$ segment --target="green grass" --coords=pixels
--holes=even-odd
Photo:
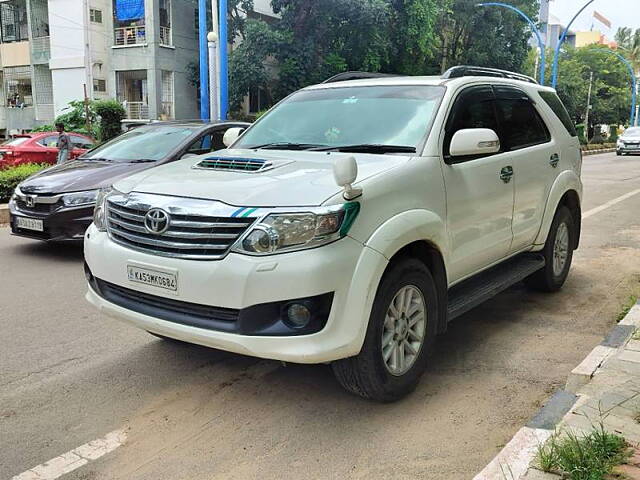
[[[627,301],[623,304],[622,309],[618,314],[616,319],[616,323],[618,323],[623,320],[633,306],[637,301],[638,297],[635,295],[631,295]]]
[[[624,462],[629,454],[626,441],[620,436],[606,432],[602,422],[585,435],[579,436],[571,431],[553,435],[545,444],[540,446],[537,453],[537,467],[546,472],[558,473],[572,480],[603,480],[607,474],[611,473],[614,467]]]

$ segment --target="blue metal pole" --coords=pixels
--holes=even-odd
[[[227,0],[219,0],[219,27],[220,31],[219,36],[219,60],[220,64],[219,73],[219,84],[220,92],[219,111],[221,120],[226,120],[228,111],[228,54],[227,49],[228,45],[227,36]]]
[[[596,49],[596,50],[612,54],[618,57],[626,66],[629,71],[631,77],[632,95],[631,107],[630,120],[630,126],[634,126],[635,115],[636,111],[636,79],[634,70],[632,64],[622,55],[617,52],[607,49]]]
[[[546,56],[545,45],[541,37],[539,30],[534,22],[521,10],[511,5],[499,2],[485,2],[476,4],[477,7],[494,6],[507,8],[515,12],[528,22],[537,39],[541,55],[541,63],[539,77],[540,78],[539,83],[544,86],[545,82]]]
[[[570,27],[575,20],[594,0],[589,0],[574,16],[564,30],[555,48],[552,71],[552,76],[551,87],[556,88],[557,83],[558,69],[559,55],[560,49],[565,40]]]
[[[200,118],[204,121],[208,121],[210,117],[209,87],[208,68],[207,22],[206,8],[207,4],[207,0],[198,0],[198,17],[199,39],[199,54],[200,100]]]

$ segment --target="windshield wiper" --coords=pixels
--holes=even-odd
[[[314,151],[336,151],[343,152],[366,153],[416,153],[416,148],[412,146],[400,145],[370,144],[354,144],[352,145],[328,146],[311,149]]]
[[[76,159],[84,161],[96,161],[113,162],[113,160],[112,159],[96,157],[79,157]]]
[[[314,148],[318,148],[327,147],[326,145],[313,144],[307,143],[283,142],[272,142],[268,143],[245,147],[251,149],[272,149],[295,150],[305,150]]]
[[[132,160],[131,160],[127,163],[147,163],[156,162],[156,160],[152,159],[134,159]]]

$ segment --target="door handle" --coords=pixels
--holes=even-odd
[[[513,168],[510,166],[506,166],[501,169],[500,173],[500,177],[504,183],[509,183],[513,174]]]
[[[549,163],[553,168],[556,168],[558,164],[560,159],[559,154],[555,153],[553,154],[552,154],[550,158]]]

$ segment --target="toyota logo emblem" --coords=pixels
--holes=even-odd
[[[144,223],[145,227],[150,233],[159,235],[167,231],[169,227],[170,223],[170,217],[168,213],[163,210],[155,208],[148,211],[144,219]]]

